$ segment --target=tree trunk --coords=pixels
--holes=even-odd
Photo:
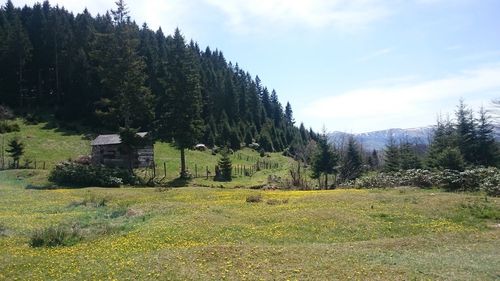
[[[325,189],[328,189],[328,173],[325,173]]]
[[[183,178],[187,178],[186,166],[185,161],[185,152],[184,148],[182,148],[180,149],[181,155],[181,168],[180,177]]]

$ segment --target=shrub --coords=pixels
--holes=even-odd
[[[0,121],[0,133],[2,133],[19,132],[20,130],[19,124],[6,121]]]
[[[480,189],[485,191],[487,195],[491,196],[500,197],[500,173],[496,172],[498,173],[488,175],[488,176],[484,178],[481,184]]]
[[[251,195],[247,196],[246,201],[248,203],[258,203],[262,201],[262,196],[259,194],[255,194],[257,195]]]
[[[111,187],[118,187],[123,184],[135,184],[137,180],[135,176],[126,170],[114,168],[109,168],[102,166],[96,166],[84,165],[72,162],[61,162],[51,172],[49,176],[50,181],[60,185],[64,185],[80,187],[90,186]]]
[[[387,188],[399,186],[408,186],[425,188],[434,186],[444,188],[450,191],[474,191],[483,190],[490,196],[500,196],[500,170],[496,168],[476,168],[462,171],[445,169],[447,170],[433,172],[428,170],[418,169],[386,173],[369,174],[359,178],[355,181],[346,182],[341,185],[344,187],[369,188]]]
[[[77,229],[69,229],[63,226],[49,226],[49,227],[37,230],[33,232],[30,238],[29,245],[32,247],[46,247],[69,246],[73,245],[81,240],[81,235]]]

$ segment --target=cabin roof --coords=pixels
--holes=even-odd
[[[117,144],[121,144],[121,139],[119,134],[108,134],[104,135],[100,135],[95,138],[91,143],[92,146],[109,145]],[[146,132],[141,132],[137,133],[137,135],[143,138],[149,133]]]

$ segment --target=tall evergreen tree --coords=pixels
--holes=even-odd
[[[328,142],[326,134],[322,134],[319,138],[317,142],[317,150],[313,157],[312,162],[312,177],[318,179],[324,174],[324,188],[328,188],[328,175],[334,173],[336,164],[338,160],[338,156]]]
[[[416,149],[416,145],[410,142],[408,138],[409,137],[405,137],[400,143],[399,153],[400,159],[400,168],[404,170],[415,169],[421,168],[421,162],[417,154]]]
[[[101,101],[101,110],[97,112],[101,117],[108,121],[108,126],[119,125],[123,127],[149,129],[153,118],[152,103],[152,96],[149,88],[145,86],[146,77],[145,64],[143,60],[138,54],[138,30],[136,25],[130,21],[127,8],[123,0],[118,0],[116,10],[112,11],[114,27],[114,32],[110,34],[99,34],[100,44],[101,48],[96,55],[101,66],[98,68],[102,83],[106,90],[106,95]]]
[[[350,136],[348,140],[347,149],[346,153],[342,160],[342,164],[340,170],[340,176],[342,180],[351,180],[355,179],[361,175],[362,171],[362,165],[363,165],[359,148],[354,138],[355,137]]]
[[[488,166],[496,166],[498,167],[500,159],[500,152],[497,144],[494,137],[494,128],[486,111],[482,106],[479,112],[479,117],[477,121],[477,149],[476,153],[477,163],[481,165]]]
[[[193,146],[202,135],[203,125],[203,121],[201,118],[201,93],[199,69],[193,54],[186,46],[184,39],[179,29],[176,29],[174,36],[170,41],[169,46],[169,55],[167,61],[167,69],[169,69],[169,74],[167,78],[167,89],[165,93],[159,97],[157,104],[161,109],[156,112],[163,112],[158,118],[158,132],[160,137],[164,140],[168,141],[172,138],[176,147],[180,148],[181,156],[181,178],[188,178],[185,161],[185,149]]]
[[[384,165],[383,170],[387,172],[398,171],[400,168],[400,161],[399,148],[394,138],[391,134],[386,145],[384,152]]]
[[[288,124],[293,125],[295,124],[295,121],[293,117],[293,113],[292,108],[289,102],[287,102],[285,109],[285,119]]]
[[[476,145],[476,124],[474,119],[472,110],[468,108],[465,104],[463,100],[460,100],[456,113],[456,126],[457,142],[458,148],[463,156],[464,160],[469,163],[473,164],[477,162],[475,153],[477,148]]]
[[[8,149],[6,149],[6,150],[13,159],[14,163],[13,162],[14,168],[19,168],[19,162],[21,157],[24,153],[25,148],[24,143],[17,137],[12,138],[8,143]]]

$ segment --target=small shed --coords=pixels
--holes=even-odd
[[[128,168],[130,164],[134,168],[150,167],[153,163],[154,159],[154,149],[152,140],[148,132],[141,132],[136,134],[143,139],[142,145],[131,149],[125,146],[122,142],[119,134],[100,135],[91,142],[92,150],[92,156],[91,161],[93,165],[97,165],[101,164],[110,167],[115,167]]]

